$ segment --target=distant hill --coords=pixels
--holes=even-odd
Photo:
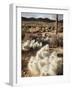
[[[63,23],[63,20],[62,20],[57,21]]]
[[[22,19],[22,21],[37,21],[50,22],[55,22],[57,20],[53,20],[48,18],[36,18],[30,17],[32,18],[21,17]],[[57,21],[63,23],[63,20],[62,20]]]
[[[22,17],[22,20],[25,21],[37,21],[50,22],[55,22],[57,20],[52,20],[48,18],[32,18],[34,17],[30,18]]]

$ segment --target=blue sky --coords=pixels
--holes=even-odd
[[[50,14],[46,13],[34,13],[22,12],[21,15],[23,17],[32,18],[30,17],[39,18],[48,18],[54,20],[56,20],[56,14],[52,14],[48,13]],[[63,14],[58,14],[58,18],[59,20],[63,20]]]

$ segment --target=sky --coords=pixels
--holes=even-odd
[[[46,13],[34,13],[22,12],[21,15],[22,17],[31,18],[31,17],[36,18],[48,18],[54,20],[56,20],[56,14],[52,14],[48,13],[50,14]],[[58,20],[63,20],[63,14],[58,14]]]

